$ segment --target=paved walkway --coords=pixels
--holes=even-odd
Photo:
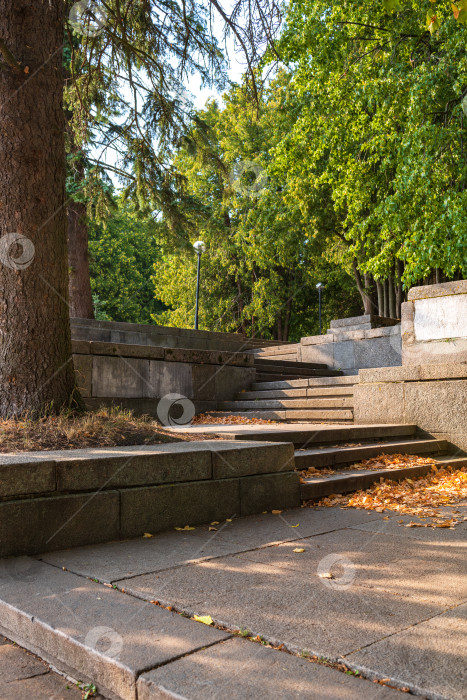
[[[281,513],[252,516],[184,532],[168,532],[155,537],[79,548],[0,563],[0,624],[23,632],[36,640],[46,639],[49,657],[59,657],[57,630],[64,634],[70,647],[68,658],[87,668],[82,677],[103,678],[102,693],[112,685],[126,699],[246,700],[255,697],[291,700],[306,698],[395,700],[406,696],[388,684],[434,700],[465,700],[467,684],[465,657],[467,646],[466,521],[454,529],[406,527],[411,518],[356,510],[299,508]],[[343,663],[367,676],[365,680],[303,658],[312,655]],[[230,634],[231,630],[246,630],[284,648],[281,652]],[[209,616],[224,629],[218,630],[175,614]],[[460,506],[461,517],[467,516],[467,506]],[[174,608],[171,613],[153,602]],[[22,696],[1,694],[5,700]],[[386,679],[383,685],[371,681]],[[89,666],[90,648],[94,659]]]

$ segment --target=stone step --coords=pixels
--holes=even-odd
[[[298,473],[294,472],[293,448],[289,440],[281,444],[248,441],[244,446],[230,440],[171,443],[163,445],[35,452],[11,455],[0,454],[0,557],[18,554],[32,554],[62,548],[141,536],[145,532],[157,532],[174,527],[207,522],[231,517],[232,513],[248,514],[299,503]]]
[[[323,398],[328,397],[353,396],[353,389],[352,385],[336,386],[330,387],[323,387],[307,388],[307,387],[291,389],[280,389],[261,391],[243,391],[234,395],[234,400],[239,401],[262,399],[301,398],[299,397],[310,398]]]
[[[218,409],[225,411],[242,411],[247,410],[270,409],[330,409],[353,408],[353,397],[345,396],[347,397],[303,398],[292,399],[265,399],[229,401],[218,402]]]
[[[381,478],[397,481],[401,481],[407,478],[416,478],[428,474],[431,470],[431,463],[398,469],[370,470],[344,470],[325,476],[307,479],[301,483],[301,500],[316,500],[334,494],[341,494],[350,493],[357,490],[363,490],[369,488],[375,483],[379,482]],[[450,465],[460,467],[467,465],[467,457],[451,457],[447,456],[436,460],[437,466],[446,466]]]
[[[317,387],[352,386],[359,383],[359,379],[358,375],[343,375],[339,376],[328,376],[309,378],[293,379],[282,381],[269,381],[267,377],[265,381],[259,381],[257,375],[257,380],[251,386],[251,391],[258,391],[282,389],[291,389],[307,387]]]
[[[304,379],[318,377],[337,377],[341,376],[341,372],[336,370],[309,370],[309,372],[299,371],[297,373],[277,371],[278,372],[269,372],[261,370],[262,371],[256,373],[256,381],[259,382],[287,382],[292,380],[306,378]]]
[[[256,418],[264,420],[297,422],[319,422],[332,422],[353,421],[353,411],[349,409],[309,409],[305,408],[275,409],[266,409],[210,411],[209,415],[217,418],[242,417],[251,419]]]
[[[289,360],[261,358],[255,356],[254,365],[259,368],[272,366],[276,368],[288,369],[288,368],[309,370],[310,369],[328,369],[328,365],[324,363],[316,363],[300,362],[292,360]]]
[[[420,455],[424,454],[439,455],[447,450],[449,445],[448,441],[432,439],[422,440],[412,439],[414,440],[377,442],[368,443],[353,447],[333,447],[297,450],[295,454],[295,461],[296,469],[301,470],[312,467],[316,469],[331,467],[338,464],[350,464],[382,454],[403,454]]]
[[[332,376],[341,376],[342,372],[339,370],[332,370],[324,366],[320,367],[298,366],[301,363],[290,363],[290,366],[284,366],[280,363],[265,361],[264,362],[268,364],[258,364],[255,359],[254,366],[259,374],[277,374],[295,377],[309,377]]]
[[[373,440],[409,437],[415,436],[417,429],[416,424],[389,424],[353,425],[325,426],[313,426],[306,429],[300,428],[296,430],[292,429],[281,429],[281,427],[265,426],[261,429],[244,431],[240,426],[238,432],[233,425],[231,430],[221,432],[224,439],[242,440],[291,442],[297,447],[305,447],[309,445],[315,445],[328,443],[351,442],[363,440]],[[242,415],[252,415],[246,413]]]
[[[143,673],[203,648],[229,638],[230,634],[192,621],[174,613],[67,571],[27,557],[0,561],[0,630],[10,639],[41,657],[58,670],[84,682],[95,684],[103,695],[120,700],[137,700],[136,686],[138,677]]]

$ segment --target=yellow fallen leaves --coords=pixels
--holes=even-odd
[[[273,509],[271,512],[273,514],[281,514],[282,512],[282,510]]]
[[[293,549],[293,552],[296,553],[301,553],[305,552],[305,549],[303,548],[297,548]]]
[[[143,538],[153,538],[154,536],[153,534],[145,532],[143,535]]]
[[[210,414],[199,414],[193,418],[193,424],[225,424],[223,425],[232,424],[274,424],[276,421],[254,418],[249,418],[245,416],[235,416],[231,415],[223,417],[208,415]]]
[[[188,531],[195,530],[195,527],[189,526],[190,525],[186,525],[183,527],[175,527],[175,530],[180,531]]]
[[[322,499],[317,503],[309,504],[327,507],[338,505],[343,508],[351,507],[379,512],[392,511],[406,515],[413,515],[423,518],[432,518],[430,523],[416,523],[411,521],[407,526],[412,527],[426,526],[447,528],[455,526],[459,521],[451,517],[443,516],[439,509],[444,506],[452,505],[467,498],[467,467],[457,469],[446,467],[438,470],[434,464],[432,474],[416,479],[406,479],[400,482],[385,480],[365,491],[360,491],[347,495],[334,495]]]
[[[213,621],[210,615],[202,616],[194,615],[193,619],[204,624],[208,625],[212,625]]]
[[[435,459],[428,457],[420,457],[415,455],[401,454],[397,454],[387,455],[383,453],[377,456],[354,464],[350,467],[351,469],[366,470],[370,470],[399,469],[416,466],[431,465],[435,466]]]

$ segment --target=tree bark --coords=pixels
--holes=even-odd
[[[90,281],[88,247],[88,233],[86,219],[86,204],[72,201],[68,205],[68,255],[69,277],[69,298],[70,318],[85,318],[94,319],[94,314]]]
[[[70,403],[75,387],[71,348],[68,301],[67,250],[67,226],[65,202],[65,168],[62,53],[64,9],[63,0],[0,0],[0,37],[22,67],[19,71],[8,68],[0,69],[0,390],[0,417],[7,417],[56,410]],[[22,237],[18,245],[12,233]]]
[[[380,316],[384,316],[384,286],[382,282],[378,280],[376,283],[378,302],[378,315]]]
[[[367,291],[363,285],[362,278],[359,270],[358,269],[356,259],[353,262],[353,269],[354,275],[358,290],[361,296],[363,304],[364,310],[364,314],[372,314],[372,301]]]

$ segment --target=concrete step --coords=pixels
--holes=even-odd
[[[447,450],[449,445],[448,441],[432,439],[422,440],[412,439],[414,440],[376,442],[368,443],[353,447],[333,447],[297,450],[295,454],[295,461],[296,469],[301,470],[313,467],[317,469],[338,465],[355,463],[382,454],[403,454],[420,455],[424,454],[439,455]]]
[[[336,370],[310,370],[307,372],[299,370],[295,373],[287,371],[265,371],[261,370],[256,372],[256,382],[270,382],[268,381],[276,382],[285,382],[292,381],[296,379],[309,379],[317,377],[337,377],[341,376],[341,372]]]
[[[325,376],[321,377],[292,379],[283,381],[270,381],[266,378],[263,382],[257,379],[251,386],[251,391],[258,391],[282,389],[290,389],[312,387],[317,387],[352,386],[359,383],[359,379],[358,375]]]
[[[294,363],[292,362],[288,365],[283,366],[282,363],[277,362],[264,361],[265,364],[257,364],[257,361],[255,360],[254,366],[259,374],[279,374],[294,377],[309,377],[332,376],[341,376],[341,371],[337,370],[332,370],[324,366],[320,367],[298,366],[301,363]]]
[[[218,402],[218,409],[225,411],[237,411],[267,409],[330,409],[353,408],[353,397],[346,396],[344,397],[305,398],[289,399],[263,399],[230,401]]]
[[[324,363],[314,363],[300,362],[293,360],[272,359],[255,357],[254,364],[259,368],[266,367],[266,368],[271,366],[284,369],[288,369],[288,368],[309,370],[310,369],[328,369],[328,365]]]
[[[96,684],[100,692],[107,697],[122,700],[135,700],[137,696],[136,685],[140,674],[230,637],[230,634],[192,621],[174,613],[88,579],[36,560],[25,557],[0,561],[0,630],[10,639],[41,657],[58,670],[84,682]]]
[[[323,387],[309,388],[305,387],[292,389],[280,389],[261,391],[244,391],[236,394],[233,400],[240,401],[261,399],[302,398],[323,398],[328,397],[353,396],[353,388],[351,384],[345,386]]]
[[[243,445],[234,441],[216,440],[210,441],[169,443],[163,445],[56,451],[0,455],[0,557],[21,554],[32,554],[62,548],[141,536],[145,532],[155,533],[173,527],[207,522],[244,514],[299,504],[299,476],[294,470],[293,448],[289,441],[281,444],[249,441]]]
[[[281,429],[281,427],[265,426],[261,429],[244,431],[240,426],[237,432],[234,425],[231,430],[221,432],[224,439],[242,440],[292,442],[297,448],[328,443],[351,442],[366,440],[373,440],[399,438],[415,436],[417,428],[415,424],[390,424],[356,425],[352,424],[339,426],[313,426],[306,429],[300,428],[296,430],[290,429]],[[242,415],[251,415],[251,413],[246,413]]]
[[[343,494],[369,488],[375,483],[379,482],[381,478],[397,481],[401,481],[407,478],[416,478],[428,474],[431,470],[431,463],[398,469],[370,470],[344,470],[322,477],[306,479],[305,483],[301,483],[301,500],[316,500],[334,494]],[[460,467],[467,465],[467,457],[452,457],[446,456],[436,460],[437,466],[446,466],[450,465]]]
[[[308,408],[270,409],[265,408],[263,409],[210,411],[209,415],[214,417],[227,418],[232,416],[236,417],[255,418],[266,420],[296,422],[319,422],[343,422],[353,421],[353,411],[350,409],[306,409]]]

